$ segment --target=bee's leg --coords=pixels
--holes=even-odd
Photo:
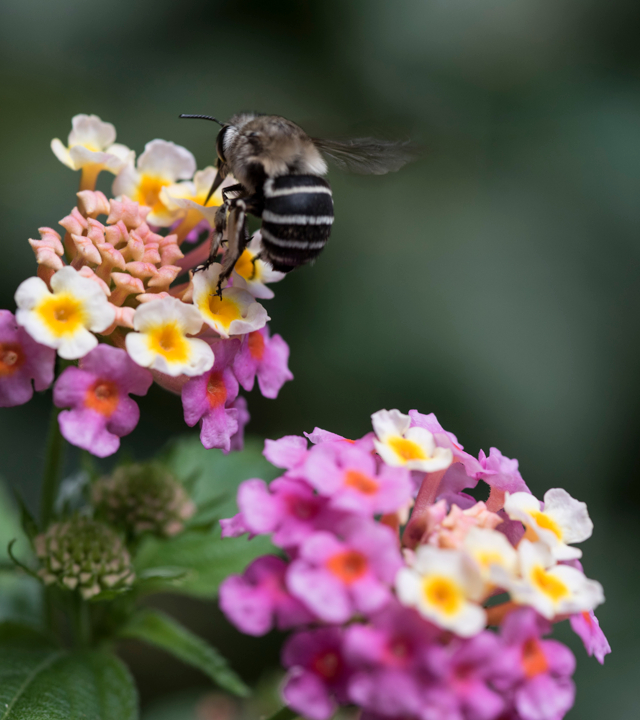
[[[239,197],[248,193],[245,188],[242,184],[238,183],[227,187],[222,190],[222,195],[224,203],[231,202],[227,195],[230,193],[238,193]]]
[[[223,283],[230,277],[237,261],[246,247],[248,240],[246,229],[246,203],[241,198],[230,201],[231,209],[229,213],[227,239],[227,247],[224,256],[218,283],[217,294],[221,297]]]
[[[228,203],[223,203],[218,209],[215,216],[214,227],[209,255],[206,261],[194,268],[194,273],[205,270],[215,261],[219,251],[227,224],[227,213]]]

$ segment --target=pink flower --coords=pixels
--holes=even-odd
[[[501,696],[489,687],[495,660],[502,648],[498,637],[490,631],[485,631],[467,640],[455,639],[446,646],[432,645],[428,652],[428,662],[430,670],[439,681],[441,689],[445,689],[449,695],[451,717],[463,717],[467,720],[494,720],[504,709],[505,703]]]
[[[297,546],[317,530],[330,528],[337,521],[336,513],[328,510],[326,499],[317,496],[307,484],[299,480],[285,476],[275,480],[268,486],[262,480],[256,479],[247,480],[240,485],[238,492],[238,504],[240,512],[232,522],[223,520],[225,536],[233,536],[232,532],[258,534],[274,533],[271,541],[279,547],[292,548]]]
[[[468,453],[464,452],[463,447],[458,441],[454,434],[444,430],[438,421],[434,413],[425,415],[415,410],[410,410],[409,415],[411,419],[411,427],[421,427],[433,434],[437,446],[450,449],[453,454],[453,463],[459,462],[464,465],[467,475],[474,477],[482,468],[478,460]]]
[[[139,420],[139,406],[129,397],[129,393],[144,396],[153,382],[152,374],[132,361],[124,350],[101,344],[81,359],[79,367],[68,367],[56,381],[53,394],[54,404],[60,408],[71,407],[59,415],[60,430],[67,441],[90,452],[99,457],[106,457],[116,452],[119,447],[121,437],[133,431]]]
[[[437,632],[434,627],[419,616],[414,610],[403,607],[393,600],[385,609],[372,617],[370,625],[355,624],[347,628],[345,635],[344,654],[354,668],[354,673],[349,682],[349,696],[351,701],[368,710],[386,716],[418,716],[423,705],[422,690],[428,679],[425,672],[425,650],[433,643]]]
[[[284,581],[287,565],[284,560],[272,555],[268,555],[257,558],[249,565],[242,576],[234,575],[225,579],[219,589],[220,606],[227,617],[238,629],[247,634],[257,636],[264,635],[276,625],[281,630],[311,622],[314,618],[300,603],[287,592]]]
[[[312,448],[308,454],[301,474],[320,494],[329,497],[330,506],[341,510],[368,515],[394,512],[407,506],[411,498],[413,487],[409,471],[401,467],[392,467],[382,464],[378,467],[376,460],[372,455],[353,445],[343,442],[326,442]]]
[[[231,369],[231,363],[240,346],[240,341],[236,339],[222,340],[212,343],[215,361],[212,368],[203,374],[189,379],[182,388],[182,399],[185,422],[191,427],[200,421],[201,425],[200,439],[205,449],[220,448],[227,454],[231,448],[231,439],[238,431],[238,409],[230,406],[238,394],[238,383]]]
[[[308,444],[306,438],[299,436],[292,435],[290,436],[285,436],[277,440],[266,440],[263,454],[270,463],[277,467],[290,470],[302,464],[306,457]]]
[[[342,651],[342,631],[337,628],[322,628],[317,630],[300,632],[290,637],[284,645],[282,656],[283,665],[289,669],[282,691],[283,699],[291,708],[310,720],[328,720],[336,709],[336,701],[341,704],[347,700],[346,691],[350,670]]]
[[[38,392],[44,390],[52,383],[54,375],[55,350],[37,343],[22,327],[18,326],[12,313],[6,310],[0,310],[0,407],[14,407],[28,402],[33,395],[33,385]]]
[[[275,399],[285,382],[294,379],[288,367],[289,347],[279,334],[269,338],[269,330],[266,326],[261,329],[248,333],[243,340],[241,348],[234,360],[233,368],[236,376],[241,386],[248,391],[252,390],[256,376],[262,395],[268,398]]]
[[[248,411],[247,402],[245,398],[239,395],[230,405],[228,408],[237,410],[237,414],[236,418],[238,425],[238,429],[234,435],[230,438],[230,451],[241,451],[244,447],[244,430],[250,419],[250,415]]]
[[[479,461],[481,468],[476,477],[483,480],[493,488],[503,491],[507,491],[511,493],[520,492],[530,492],[518,469],[518,460],[507,458],[497,448],[491,447],[488,458],[481,449],[479,456]]]
[[[326,622],[341,623],[347,621],[357,612],[368,614],[381,610],[392,598],[389,588],[402,564],[399,552],[397,536],[386,526],[362,519],[353,517],[342,523],[339,529],[344,540],[340,540],[330,532],[323,531],[312,534],[300,547],[298,557],[291,563],[287,575],[287,586],[292,594],[300,599],[309,609]]]
[[[494,687],[505,695],[512,695],[517,716],[524,720],[560,720],[573,705],[575,690],[571,677],[575,669],[575,658],[567,647],[555,640],[542,640],[541,636],[550,632],[550,624],[530,608],[522,608],[508,614],[501,627],[502,649],[495,659],[492,669]]]
[[[575,614],[570,617],[570,624],[573,630],[582,640],[589,656],[595,656],[600,664],[604,664],[604,657],[611,652],[611,647],[599,624],[599,622],[593,611]]]

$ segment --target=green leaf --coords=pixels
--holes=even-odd
[[[261,454],[262,443],[254,439],[249,441],[243,451],[224,455],[221,451],[204,449],[198,438],[192,437],[175,441],[162,461],[182,482],[198,477],[190,493],[199,509],[192,522],[192,527],[173,538],[165,539],[148,536],[142,542],[133,561],[139,576],[153,567],[170,566],[182,568],[188,573],[179,582],[166,586],[167,590],[207,598],[215,598],[220,582],[230,574],[239,573],[257,556],[274,551],[268,537],[259,537],[250,541],[245,537],[221,540],[218,522],[210,525],[204,517],[214,506],[219,517],[230,517],[237,513],[236,494],[238,485],[244,480],[257,477],[270,481],[280,472],[268,463]]]
[[[14,496],[19,507],[21,516],[21,525],[24,532],[31,541],[38,534],[39,530],[36,522],[24,501],[20,493],[14,487]]]
[[[9,494],[6,490],[4,485],[0,480],[0,561],[5,561],[9,562],[9,557],[7,553],[7,548],[10,541],[14,539],[18,539],[18,557],[24,561],[31,557],[30,545],[21,526],[20,520],[20,516],[16,509],[15,505]]]
[[[138,716],[136,690],[128,670],[116,656],[105,651],[85,651],[71,652],[58,648],[30,629],[10,624],[0,625],[0,720],[135,720]]]
[[[209,503],[216,500],[216,514],[220,517],[229,517],[237,512],[237,506],[235,501],[237,488],[242,481],[252,478],[261,478],[268,482],[283,472],[269,464],[262,455],[263,442],[255,438],[248,438],[243,451],[230,453],[226,456],[219,450],[206,450],[197,437],[191,436],[177,440],[171,445],[163,461],[178,479],[186,483],[190,479],[197,477],[193,487],[188,490],[199,509],[210,509]]]
[[[250,690],[228,664],[218,651],[172,618],[156,610],[146,609],[137,613],[119,633],[121,637],[138,639],[165,650],[186,663],[198,668],[224,689],[244,698],[250,694]]]
[[[19,621],[33,626],[40,625],[42,620],[42,587],[41,582],[29,576],[13,571],[2,571],[0,575],[0,622],[11,621]]]

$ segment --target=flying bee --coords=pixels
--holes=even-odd
[[[324,155],[341,169],[362,174],[382,174],[397,170],[416,156],[415,147],[407,142],[395,142],[364,138],[343,142],[310,138],[300,126],[281,116],[241,112],[224,124],[211,116],[181,114],[181,118],[207,119],[222,125],[216,140],[218,172],[208,195],[205,205],[227,176],[232,175],[238,182],[222,190],[223,202],[216,213],[214,230],[209,258],[199,269],[205,269],[215,260],[226,232],[226,249],[219,278],[218,294],[249,241],[246,223],[247,214],[261,218],[262,250],[259,257],[278,271],[287,272],[316,258],[324,247],[329,237],[334,219],[333,203],[330,185],[324,178],[328,170]]]

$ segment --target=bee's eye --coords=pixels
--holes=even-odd
[[[231,127],[227,125],[222,128],[218,134],[216,142],[216,146],[217,154],[219,158],[222,162],[226,162],[224,151],[224,142],[226,134]]]

